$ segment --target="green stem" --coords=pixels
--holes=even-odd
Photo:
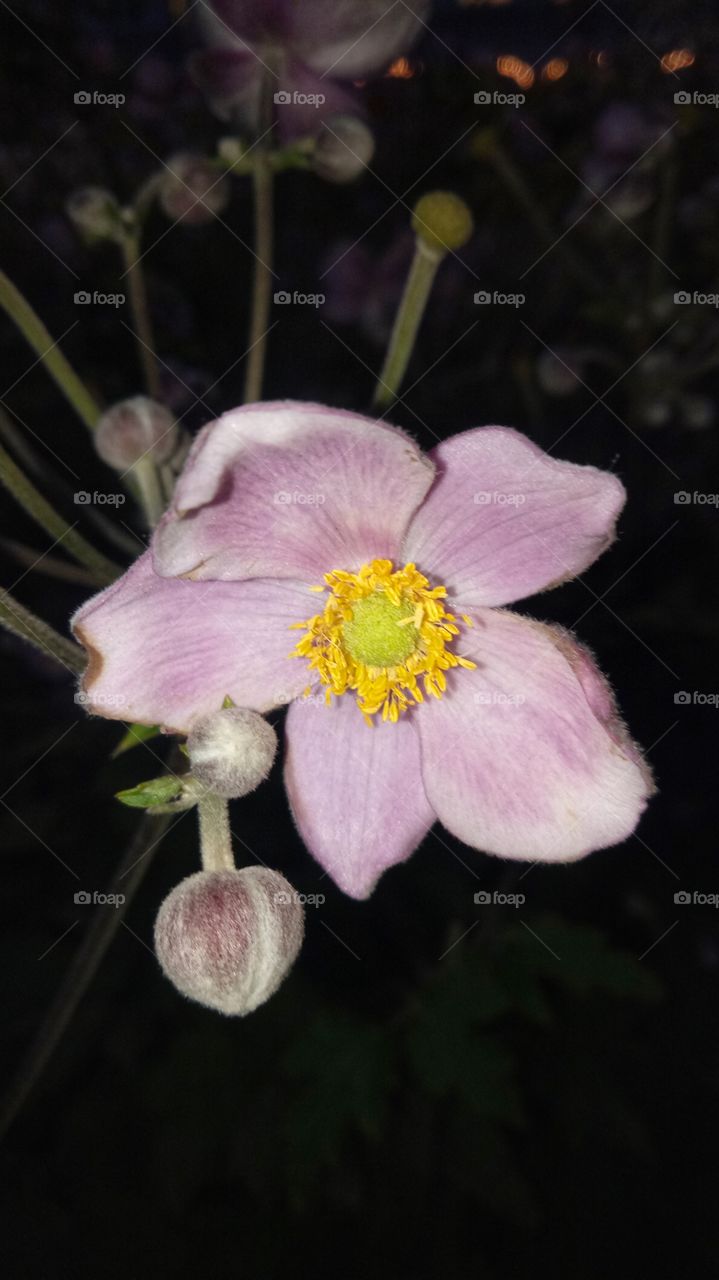
[[[161,396],[161,387],[159,369],[155,354],[154,340],[144,275],[141,264],[140,233],[136,228],[125,228],[121,243],[130,297],[130,303],[137,332],[139,354],[148,393],[152,398],[159,400]]]
[[[99,585],[96,575],[82,566],[68,563],[40,550],[13,539],[0,537],[0,548],[26,569],[33,569],[37,572],[53,578],[94,589]]]
[[[0,591],[0,626],[25,640],[45,655],[52,658],[75,674],[81,674],[86,666],[86,656],[81,648],[73,642],[60,634],[13,598],[8,591]]]
[[[385,408],[395,400],[406,371],[439,264],[444,254],[434,252],[418,236],[413,259],[393,328],[387,353],[374,395],[374,406]]]
[[[33,309],[5,273],[0,270],[0,304],[38,355],[49,373],[88,428],[93,430],[101,413],[100,408],[72,368]]]
[[[257,151],[253,170],[255,253],[251,318],[244,395],[245,404],[260,400],[262,392],[271,301],[273,272],[272,266],[274,246],[273,223],[273,175],[267,152],[261,145]]]
[[[143,507],[149,525],[152,529],[157,525],[168,504],[165,500],[159,470],[151,456],[147,455],[136,462],[129,473],[136,478]]]
[[[207,794],[198,805],[202,866],[205,871],[230,870],[235,869],[230,830],[228,805],[227,800],[213,794]]]
[[[27,478],[4,448],[0,444],[0,481],[10,492],[25,510],[45,531],[62,544],[64,549],[77,561],[93,571],[101,584],[108,585],[119,577],[122,570],[84,539],[47,501]]]

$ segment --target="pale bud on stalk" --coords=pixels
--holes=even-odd
[[[95,186],[88,186],[78,190],[69,197],[66,206],[67,215],[82,238],[90,244],[104,240],[120,241],[123,233],[121,209],[115,197],[109,190]]]
[[[349,115],[332,116],[325,123],[318,136],[312,159],[312,167],[321,178],[334,183],[340,184],[352,181],[364,171],[373,157],[375,146],[374,138],[370,130],[361,120]]]
[[[217,215],[223,212],[229,200],[229,184],[225,177],[219,175],[215,166],[204,156],[187,152],[174,154],[167,162],[158,184],[158,197],[161,208],[170,219],[196,226],[210,222]]]
[[[241,1016],[251,1012],[273,995],[290,970],[300,950],[304,932],[303,908],[291,885],[279,873],[259,866],[236,870],[199,871],[182,881],[161,904],[155,927],[155,951],[165,975],[183,995],[223,1014]]]
[[[238,707],[229,707],[205,716],[195,722],[187,739],[187,748],[193,776],[212,793],[225,799],[239,798],[254,790],[269,774],[277,751],[277,736],[271,725],[259,713]]]
[[[171,458],[179,443],[180,434],[173,415],[162,405],[145,396],[138,396],[116,403],[101,416],[94,437],[96,450],[102,460],[115,469],[124,473],[149,454],[155,463],[163,464]]]

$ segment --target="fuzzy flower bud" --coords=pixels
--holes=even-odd
[[[412,219],[412,227],[419,240],[431,251],[442,254],[448,251],[454,251],[464,246],[470,238],[475,228],[471,212],[466,203],[453,192],[435,191],[423,195],[414,207]]]
[[[95,447],[101,459],[117,470],[124,472],[150,453],[154,461],[161,464],[169,460],[180,442],[180,434],[173,416],[164,406],[144,396],[138,396],[117,403],[101,415],[94,437]]]
[[[183,880],[162,903],[155,924],[155,951],[165,975],[181,993],[203,1005],[229,1015],[246,1015],[270,998],[282,983],[299,953],[304,933],[303,908],[292,887],[280,873],[259,866],[238,870],[200,871]]]
[[[118,240],[121,235],[121,214],[118,202],[110,191],[96,186],[89,186],[78,190],[71,195],[66,204],[67,215],[82,238],[90,244],[105,239]]]
[[[239,798],[254,790],[269,774],[277,749],[277,736],[271,725],[259,713],[239,707],[229,707],[203,717],[195,723],[188,737],[187,747],[193,776],[213,793],[226,799]]]
[[[338,184],[350,182],[360,175],[372,159],[375,147],[374,137],[369,129],[361,120],[349,115],[339,115],[330,118],[320,132],[312,159],[312,167],[321,178]]]
[[[158,196],[160,206],[170,219],[180,221],[188,225],[201,225],[209,222],[226,208],[229,197],[229,186],[226,177],[218,175],[216,169],[206,157],[188,152],[174,154],[167,162],[159,183]]]

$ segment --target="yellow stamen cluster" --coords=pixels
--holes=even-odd
[[[293,626],[305,632],[291,656],[304,657],[326,689],[326,701],[349,691],[355,691],[358,705],[369,725],[374,714],[381,711],[383,720],[395,723],[410,706],[424,702],[424,695],[440,698],[446,688],[446,671],[456,667],[472,669],[477,664],[452,652],[449,646],[460,632],[454,615],[444,610],[445,587],[430,587],[428,580],[411,563],[396,571],[390,560],[374,560],[355,573],[336,569],[325,575],[325,585],[312,590],[329,592],[323,612]]]

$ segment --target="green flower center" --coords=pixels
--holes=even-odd
[[[352,602],[352,618],[341,625],[344,647],[353,659],[370,667],[386,668],[393,667],[405,661],[416,650],[419,640],[419,631],[408,619],[413,619],[414,611],[412,604],[406,600],[396,604],[383,589]]]

